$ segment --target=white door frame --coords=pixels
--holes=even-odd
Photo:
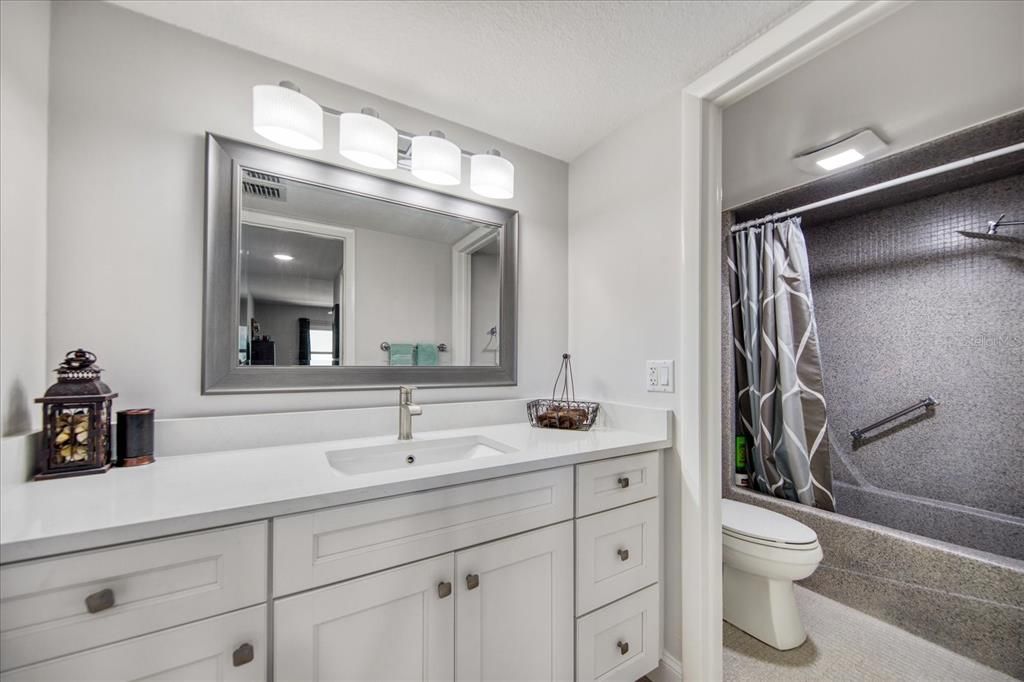
[[[343,241],[342,288],[342,363],[355,364],[355,312],[356,290],[355,276],[356,246],[356,233],[354,229],[344,226],[310,221],[249,209],[241,209],[240,224],[327,236]]]
[[[493,228],[478,228],[452,246],[452,326],[450,356],[452,366],[468,366],[472,364],[471,335],[472,254],[501,234]]]
[[[681,474],[680,486],[682,566],[682,661],[663,654],[662,666],[651,677],[658,680],[722,680],[721,524],[720,503],[722,494],[721,347],[722,324],[721,255],[722,110],[870,25],[909,4],[906,0],[878,0],[873,2],[813,0],[685,88],[683,96],[682,192],[682,280],[680,402],[679,430],[675,436]]]

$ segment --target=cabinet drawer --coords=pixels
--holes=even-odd
[[[0,568],[0,670],[6,670],[98,646],[248,606],[265,601],[267,586],[267,522],[258,523],[10,565]]]
[[[656,582],[659,574],[660,513],[657,499],[653,499],[576,520],[576,601],[577,615],[585,613]]]
[[[572,514],[572,471],[569,466],[558,469],[496,479],[279,518],[274,520],[274,594],[280,596],[350,578],[571,518]]]
[[[576,516],[584,516],[657,496],[659,485],[659,452],[649,452],[577,465],[576,478]]]
[[[266,607],[261,605],[107,646],[86,651],[0,674],[1,682],[112,682],[144,679],[148,682],[262,682],[266,680],[267,641],[266,636]]]
[[[642,591],[606,606],[577,620],[577,651],[576,676],[577,681],[634,682],[657,668],[659,660],[660,599],[658,585],[652,585]]]

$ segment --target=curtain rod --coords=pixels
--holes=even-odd
[[[802,206],[777,213],[767,215],[761,218],[740,223],[731,227],[731,234],[764,223],[832,204],[925,178],[940,174],[1019,151],[1024,151],[1024,142],[1022,142],[956,161],[886,181]]]

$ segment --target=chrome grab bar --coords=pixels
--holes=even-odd
[[[935,398],[929,396],[922,399],[916,403],[880,420],[862,428],[853,430],[849,433],[855,443],[863,439],[867,433],[912,413],[919,409],[932,409],[940,404]]]

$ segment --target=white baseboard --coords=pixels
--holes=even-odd
[[[653,682],[682,682],[682,671],[681,662],[666,651],[662,651],[659,667],[646,676]]]

